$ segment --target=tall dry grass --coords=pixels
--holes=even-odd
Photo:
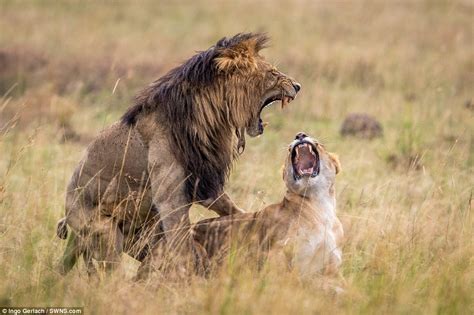
[[[0,242],[0,306],[84,306],[86,313],[293,313],[446,313],[465,314],[474,313],[473,178],[474,113],[472,108],[474,85],[474,8],[471,1],[322,2],[298,1],[188,2],[152,2],[130,3],[8,1],[0,2]],[[248,140],[246,152],[235,166],[227,188],[239,205],[251,211],[280,199],[284,191],[280,170],[286,146],[297,131],[304,130],[324,142],[328,149],[339,154],[344,169],[337,179],[338,212],[347,234],[342,271],[347,281],[346,295],[335,299],[294,274],[270,267],[259,273],[243,268],[226,268],[213,279],[194,278],[182,283],[157,279],[141,285],[130,280],[137,263],[126,257],[120,270],[100,281],[88,279],[82,265],[63,278],[54,269],[66,243],[55,237],[55,221],[63,215],[65,185],[87,142],[102,128],[117,119],[128,105],[133,93],[198,50],[205,49],[222,36],[244,31],[267,31],[274,41],[264,54],[282,70],[297,78],[304,85],[300,96],[283,113],[276,106],[263,114],[270,124],[262,138]],[[384,125],[384,137],[370,142],[353,138],[341,138],[338,133],[343,118],[350,112],[366,112],[377,117]],[[193,221],[212,214],[198,207],[192,211]]]

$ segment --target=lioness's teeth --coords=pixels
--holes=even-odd
[[[313,152],[312,146],[309,146],[309,151],[312,152]]]
[[[262,125],[264,127],[268,126],[270,124],[267,122],[263,122]]]

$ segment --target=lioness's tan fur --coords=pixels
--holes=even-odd
[[[336,215],[335,186],[335,175],[340,171],[340,164],[336,156],[326,151],[324,147],[313,139],[306,137],[302,140],[313,142],[319,154],[320,162],[320,172],[315,178],[305,177],[297,180],[294,175],[291,157],[292,143],[285,164],[283,173],[287,191],[283,199],[280,203],[270,205],[260,211],[253,213],[234,214],[230,216],[203,220],[197,223],[193,228],[194,239],[203,246],[209,259],[219,259],[225,256],[232,246],[246,248],[242,252],[257,254],[265,256],[271,251],[285,253],[289,259],[289,265],[294,266],[304,277],[317,274],[336,275],[341,261],[341,251],[340,247],[343,236],[343,228]]]

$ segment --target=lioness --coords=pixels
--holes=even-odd
[[[265,127],[259,115],[265,107],[274,101],[281,100],[283,106],[293,100],[300,89],[300,84],[278,70],[258,53],[267,43],[268,39],[265,35],[248,33],[222,39],[209,49],[199,53],[148,86],[136,98],[135,104],[123,115],[122,119],[104,130],[89,146],[84,157],[76,168],[68,186],[66,197],[66,219],[58,224],[59,235],[64,235],[65,222],[72,228],[73,232],[68,242],[61,269],[65,272],[69,271],[77,258],[91,246],[90,239],[107,247],[103,256],[106,264],[110,266],[119,261],[122,248],[100,232],[109,229],[114,237],[123,238],[123,232],[118,221],[106,213],[100,211],[103,195],[110,182],[117,177],[119,193],[114,201],[119,203],[130,194],[141,194],[145,201],[136,208],[134,217],[148,218],[153,207],[157,208],[168,245],[180,258],[194,252],[193,240],[189,236],[189,208],[192,203],[199,203],[222,215],[244,212],[229,197],[223,190],[232,163],[245,148],[245,133],[252,137],[262,134]],[[192,254],[188,257],[184,262],[193,263]],[[98,228],[92,223],[100,221]],[[138,228],[143,220],[137,220]]]
[[[208,265],[213,262],[219,267],[231,249],[238,250],[239,255],[248,255],[261,261],[271,254],[284,257],[289,266],[296,268],[302,276],[320,274],[336,276],[342,259],[340,246],[344,233],[340,222],[336,215],[335,177],[341,168],[338,158],[333,154],[326,151],[323,145],[303,133],[298,133],[294,141],[290,144],[283,172],[283,179],[288,190],[280,203],[270,205],[255,213],[241,213],[198,221],[192,228],[191,233]],[[138,279],[145,279],[151,271],[158,270],[166,272],[166,262],[161,255],[156,254],[161,246],[154,247],[155,255],[147,257],[153,261],[139,270]]]
[[[289,253],[290,265],[298,269],[301,275],[313,275],[319,273],[326,275],[336,275],[341,261],[341,251],[340,247],[343,236],[343,228],[336,215],[335,184],[335,176],[340,170],[340,164],[338,159],[334,154],[327,152],[323,146],[314,139],[309,137],[303,133],[298,133],[294,141],[290,144],[287,158],[284,167],[283,178],[288,190],[280,203],[270,205],[260,211],[253,213],[239,213],[224,217],[215,218],[199,221],[192,229],[194,240],[203,246],[209,259],[220,258],[234,245],[238,247],[245,246],[246,251],[267,255],[270,251],[277,251]]]

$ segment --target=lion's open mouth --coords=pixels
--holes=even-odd
[[[258,117],[259,117],[259,124],[258,128],[260,133],[263,133],[264,128],[267,124],[265,121],[265,124],[261,118],[261,114],[264,108],[271,105],[273,103],[277,101],[281,101],[281,104],[282,108],[283,108],[289,104],[293,99],[294,101],[294,96],[290,96],[283,93],[271,96],[264,100],[264,101],[261,108],[260,109]]]
[[[318,175],[320,170],[320,166],[319,155],[316,148],[312,143],[305,141],[301,141],[293,147],[291,154],[291,158],[294,172],[295,180],[301,179],[302,177],[307,176],[314,177]]]
[[[272,96],[269,97],[264,101],[261,109],[262,109],[274,102],[280,100],[281,102],[282,108],[283,108],[291,102],[294,98],[293,96],[286,95],[282,93],[283,94],[279,94]]]

